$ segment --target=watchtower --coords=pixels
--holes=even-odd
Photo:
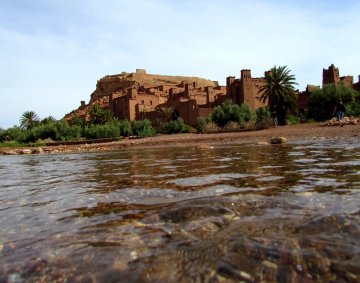
[[[255,103],[253,91],[253,86],[251,74],[251,70],[241,70],[241,84],[242,82],[241,96],[242,96],[239,102],[248,104],[251,108],[255,109]]]
[[[334,66],[334,64],[333,64],[327,69],[323,69],[323,86],[327,84],[332,84],[330,83],[338,84],[340,81],[339,73],[339,69]]]

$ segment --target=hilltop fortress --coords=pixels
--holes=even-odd
[[[254,110],[268,104],[260,101],[258,91],[260,87],[266,83],[265,78],[252,78],[250,70],[241,70],[239,79],[232,76],[226,77],[226,86],[220,86],[218,82],[196,77],[174,76],[168,76],[152,74],[148,74],[142,69],[138,69],[133,73],[123,73],[104,77],[97,82],[95,91],[91,95],[90,101],[87,105],[83,100],[80,107],[65,116],[69,122],[76,116],[85,120],[89,120],[89,109],[96,103],[102,107],[111,110],[119,119],[137,120],[161,118],[161,109],[170,107],[173,111],[173,117],[182,117],[185,123],[194,126],[198,117],[206,117],[213,112],[214,107],[229,99],[238,104],[246,103]],[[327,69],[323,69],[323,85],[330,83],[338,84],[342,82],[356,89],[360,90],[360,75],[358,83],[353,84],[353,76],[340,77],[338,68],[332,65]],[[308,85],[305,92],[298,92],[298,109],[306,109],[312,89],[321,86],[312,86]]]

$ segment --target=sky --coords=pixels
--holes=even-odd
[[[360,74],[360,16],[360,0],[352,0],[192,0],[70,0],[0,0],[0,97],[1,101],[0,128],[8,128],[19,124],[20,117],[26,111],[35,111],[41,119],[50,116],[60,119],[67,113],[77,108],[82,100],[88,102],[98,80],[104,76],[124,72],[133,72],[139,68],[153,74],[196,76],[218,81],[224,86],[227,75],[239,77],[241,69],[252,69],[252,77],[261,77],[270,67],[286,65],[295,76],[300,90],[304,90],[307,84],[322,85],[322,69],[334,64],[339,67],[341,76],[352,75],[356,83]]]

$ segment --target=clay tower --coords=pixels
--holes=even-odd
[[[340,81],[339,73],[339,69],[334,66],[334,64],[333,64],[327,69],[323,69],[323,86],[327,84],[332,84],[330,83],[338,84]]]
[[[242,70],[241,73],[242,91],[241,90],[242,94],[241,103],[245,103],[249,105],[252,109],[255,109],[255,104],[253,91],[253,87],[251,75],[251,71],[249,70]]]

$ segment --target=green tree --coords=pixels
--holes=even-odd
[[[37,114],[33,111],[27,111],[23,113],[20,119],[20,127],[24,129],[31,129],[38,124],[40,120]]]
[[[53,116],[49,116],[45,118],[40,121],[40,124],[47,124],[57,121],[56,118],[53,117]]]
[[[278,67],[274,66],[270,71],[266,73],[265,77],[266,83],[260,87],[258,93],[261,94],[260,100],[268,103],[268,106],[271,112],[276,111],[278,119],[279,125],[286,125],[286,111],[294,107],[296,99],[295,85],[298,85],[295,81],[295,76],[290,74],[291,71],[285,66],[280,66]]]
[[[346,111],[346,115],[360,116],[360,93],[345,84],[342,83],[338,85],[333,84],[329,84],[325,85],[322,89],[317,89],[312,92],[310,96],[309,102],[308,113],[308,117],[316,120],[321,121],[329,119],[333,117],[333,113],[337,100],[341,99],[345,105]]]
[[[17,141],[21,140],[24,130],[17,126],[14,126],[14,127],[3,130],[0,131],[0,142],[11,141]]]
[[[172,117],[174,110],[172,107],[159,107],[155,110],[161,114],[164,120],[164,121],[168,122],[172,120]]]
[[[105,124],[110,121],[113,117],[113,113],[110,110],[102,108],[99,104],[95,103],[92,107],[89,112],[90,116],[90,123],[97,125],[98,124]]]

